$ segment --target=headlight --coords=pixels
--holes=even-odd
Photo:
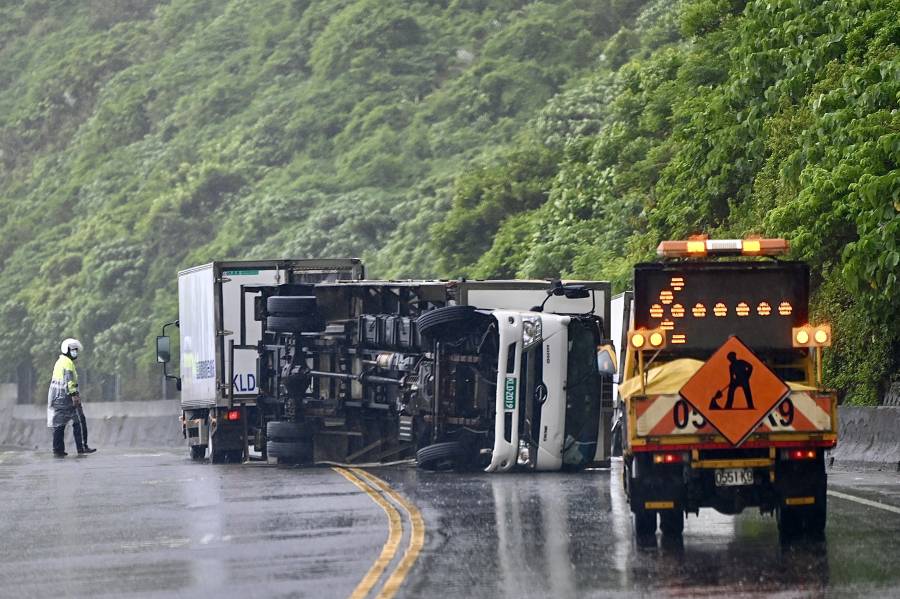
[[[523,322],[523,341],[524,349],[526,349],[541,341],[542,337],[542,322],[540,316],[524,316],[522,320]]]

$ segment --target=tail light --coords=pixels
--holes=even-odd
[[[789,461],[812,460],[816,459],[817,455],[817,451],[814,449],[783,449],[781,452],[781,459]]]
[[[236,421],[240,420],[240,410],[230,410],[226,412],[225,419],[229,421]]]
[[[682,463],[686,461],[686,454],[682,452],[669,452],[665,453],[653,453],[653,464],[671,464]]]

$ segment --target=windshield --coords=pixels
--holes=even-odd
[[[567,371],[565,437],[563,452],[563,464],[571,466],[582,466],[592,461],[596,451],[598,436],[601,401],[597,360],[597,340],[591,323],[573,319],[569,326],[569,347]]]

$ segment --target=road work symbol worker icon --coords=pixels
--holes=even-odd
[[[758,427],[761,422],[790,392],[789,387],[737,337],[732,336],[705,362],[680,390],[680,395],[733,445],[740,445]]]
[[[753,369],[752,365],[748,362],[744,360],[738,359],[735,352],[733,351],[727,353],[727,358],[730,364],[729,369],[729,382],[727,386],[727,399],[724,410],[739,409],[743,409],[754,410],[751,390],[750,379]],[[742,391],[746,402],[746,408],[733,408],[735,392],[739,387]],[[710,409],[718,410],[723,408],[719,405],[718,401],[722,396],[723,387],[711,398],[710,405]]]

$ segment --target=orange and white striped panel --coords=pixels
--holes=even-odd
[[[716,434],[716,430],[706,422],[705,418],[677,394],[650,396],[643,400],[637,400],[635,404],[636,422],[636,433],[638,437],[649,436]]]
[[[717,434],[716,430],[706,420],[702,414],[676,394],[668,394],[648,397],[644,399],[635,399],[636,433],[638,437],[654,436],[697,435]],[[790,394],[789,399],[772,410],[754,432],[758,434],[794,432],[833,432],[831,415],[832,397],[828,394],[803,391],[795,391]]]
[[[832,420],[831,415],[832,397],[828,394],[803,391],[796,391],[791,393],[787,400],[770,412],[755,431],[756,433],[779,432],[832,432]]]

